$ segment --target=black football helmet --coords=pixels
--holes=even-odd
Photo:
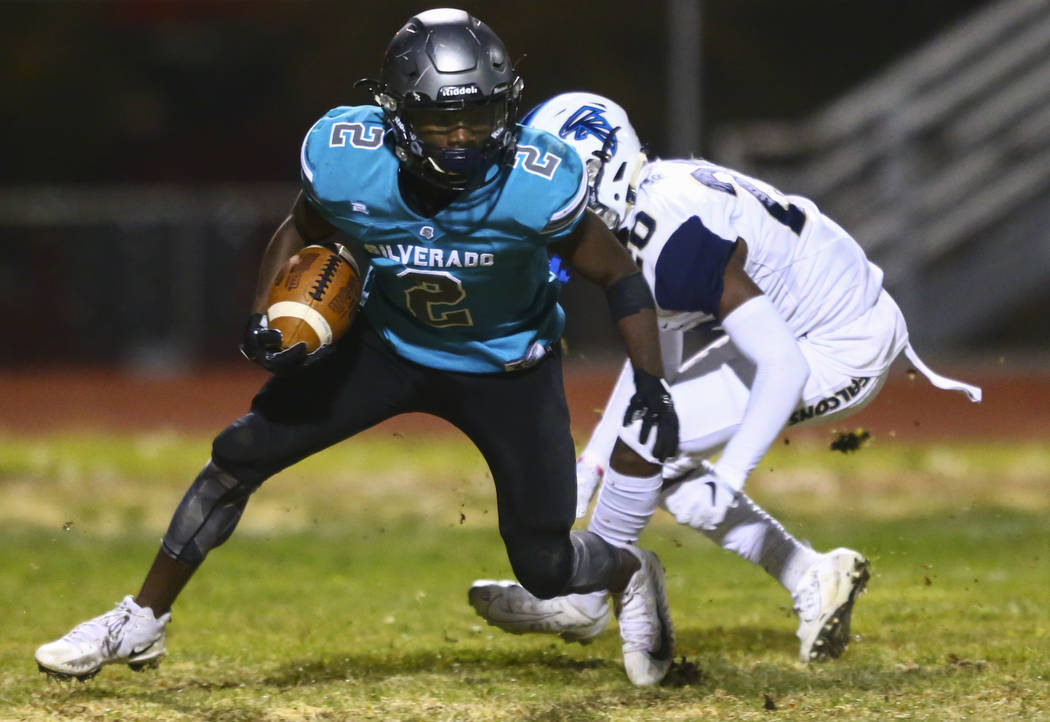
[[[372,91],[392,130],[397,157],[406,170],[441,188],[459,190],[478,187],[494,176],[489,169],[512,161],[516,140],[514,120],[524,83],[516,73],[501,39],[484,23],[459,9],[432,9],[414,16],[395,34],[384,56],[380,79],[366,79],[358,82]],[[471,129],[469,140],[463,140],[463,131],[459,131],[459,141],[448,138],[461,125]]]

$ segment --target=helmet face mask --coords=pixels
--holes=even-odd
[[[457,9],[430,10],[413,17],[393,38],[385,56],[380,80],[363,82],[370,86],[392,130],[397,157],[407,171],[442,189],[461,190],[477,187],[496,177],[492,170],[512,159],[516,138],[512,122],[524,84],[514,71],[501,40],[484,23]]]
[[[582,159],[588,176],[589,194],[588,205],[613,232],[625,223],[628,210],[634,199],[633,181],[637,172],[646,161],[640,142],[622,107],[607,98],[591,93],[574,92],[556,96],[530,111],[523,120],[522,124],[551,132],[572,147]]]
[[[617,127],[610,130],[600,150],[593,151],[590,157],[585,160],[587,170],[589,195],[588,207],[599,216],[606,226],[615,231],[625,218],[628,203],[632,198],[632,191],[629,187],[621,193],[618,189],[611,188],[612,184],[620,185],[626,175],[627,163],[623,158],[614,163],[615,153],[619,149],[618,137],[621,127]],[[606,178],[606,173],[612,173],[612,178]],[[605,203],[612,196],[610,206]]]
[[[490,103],[463,107],[459,109],[437,109],[427,106],[407,107],[401,116],[406,132],[419,141],[422,155],[433,177],[446,179],[449,186],[454,188],[460,179],[465,183],[471,178],[484,175],[488,167],[498,160],[498,153],[493,153],[507,125],[507,103]]]

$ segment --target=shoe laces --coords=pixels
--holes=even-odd
[[[71,631],[66,637],[67,641],[75,642],[96,640],[102,631],[104,639],[116,639],[131,618],[133,612],[126,600],[116,603],[116,608],[104,614],[80,624]]]
[[[802,620],[811,620],[817,616],[821,607],[821,598],[822,594],[821,581],[818,573],[814,570],[804,576],[801,583],[792,594],[793,608]]]

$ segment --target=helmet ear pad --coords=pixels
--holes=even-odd
[[[512,161],[516,137],[513,121],[523,88],[501,40],[487,25],[463,11],[437,8],[415,15],[392,39],[384,58],[380,80],[368,82],[389,124],[397,156],[405,169],[427,181],[446,189],[460,190],[476,187],[498,176],[492,169]],[[421,110],[469,113],[484,107],[491,107],[492,123],[485,137],[467,145],[444,142],[430,142],[413,120],[413,112]]]

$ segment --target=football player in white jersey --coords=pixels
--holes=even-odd
[[[747,477],[784,428],[825,423],[853,414],[874,399],[901,351],[937,386],[963,391],[979,402],[980,389],[936,375],[913,353],[900,309],[882,286],[883,275],[849,234],[804,197],[784,195],[765,182],[701,159],[649,161],[623,109],[609,99],[589,93],[569,93],[554,97],[528,114],[522,123],[556,134],[578,151],[589,171],[591,208],[624,237],[654,294],[660,323],[665,372],[680,419],[680,455],[657,474],[625,474],[611,469],[609,462],[624,445],[653,460],[634,434],[621,433],[637,422],[624,416],[633,388],[629,363],[624,368],[602,416],[578,462],[578,516],[584,516],[599,482],[604,480],[588,528],[619,546],[636,542],[658,504],[680,521],[763,568],[788,590],[799,616],[800,660],[806,662],[839,657],[848,643],[853,602],[868,580],[868,562],[859,552],[841,548],[822,554],[801,543],[743,493]],[[471,605],[490,623],[512,632],[554,632],[569,641],[587,641],[603,630],[610,618],[606,593],[537,600],[514,583],[478,580],[470,590]],[[724,331],[689,359],[682,360],[684,330],[717,325]]]

